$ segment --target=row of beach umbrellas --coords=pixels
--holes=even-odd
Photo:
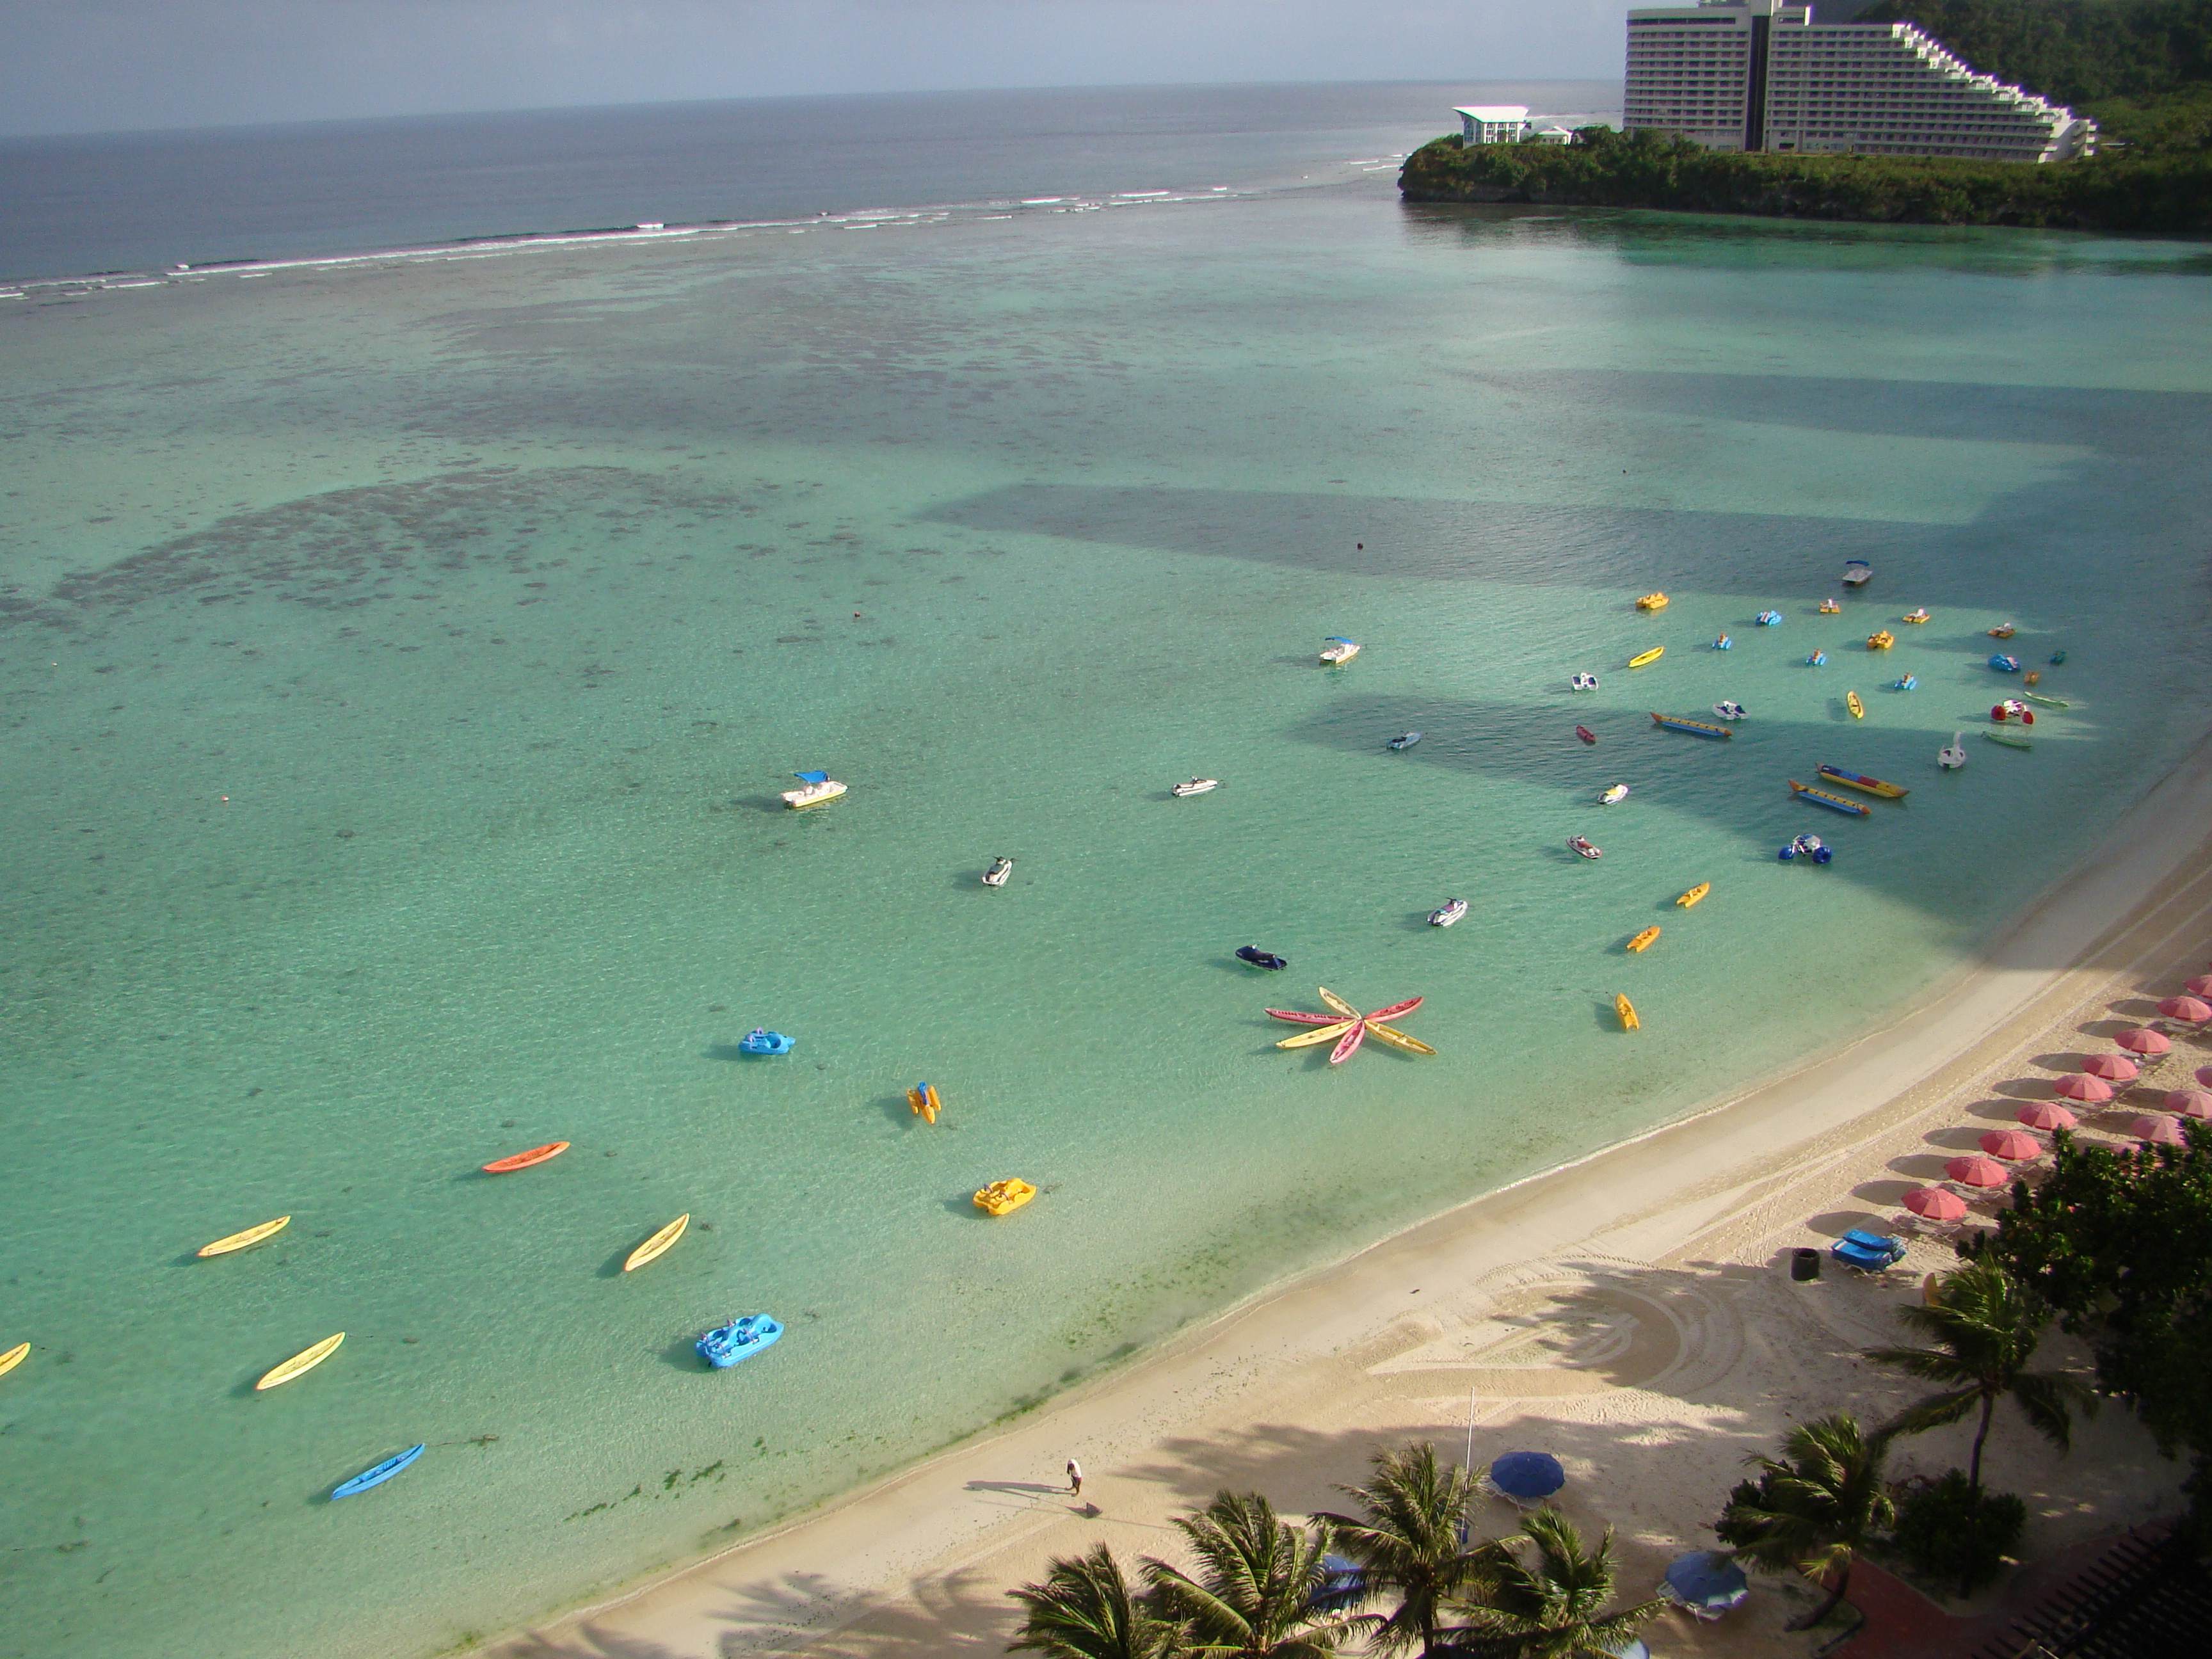
[[[2007,1187],[2014,1177],[2007,1165],[2029,1163],[2039,1158],[2045,1148],[2027,1129],[2045,1133],[2077,1127],[2076,1115],[2055,1101],[2037,1101],[2022,1105],[2014,1114],[2025,1128],[1993,1129],[1979,1137],[1982,1153],[1948,1159],[1944,1169],[1948,1182],[1980,1193]],[[2172,1115],[2145,1112],[2130,1126],[2136,1140],[2152,1146],[2185,1145],[2179,1119],[2186,1116],[2212,1122],[2212,1065],[2197,1070],[2197,1087],[2170,1091],[2163,1102]],[[2115,1085],[2136,1082],[2140,1066],[2125,1054],[2097,1054],[2084,1057],[2077,1072],[2058,1079],[2052,1086],[2055,1096],[2081,1104],[2101,1107],[2115,1099]],[[1966,1200],[1948,1187],[1929,1186],[1907,1192],[1902,1202],[1912,1214],[1938,1224],[1960,1222],[1968,1212]],[[2212,1020],[2212,974],[2190,979],[2185,994],[2165,999],[2157,1006],[2168,1020],[2201,1025]],[[2172,1038],[2154,1028],[2143,1027],[2122,1030],[2114,1039],[2118,1048],[2150,1059],[2170,1052]]]

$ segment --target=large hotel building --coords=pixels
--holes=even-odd
[[[1946,156],[2026,161],[2062,161],[2094,150],[2095,125],[2070,110],[1977,71],[1911,23],[1819,23],[1811,4],[1782,0],[1702,0],[1694,7],[1638,9],[1628,12],[1624,126],[1674,133],[1711,148],[1730,150]]]

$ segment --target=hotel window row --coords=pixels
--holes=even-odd
[[[1634,10],[1628,15],[1624,126],[1668,131],[1715,149],[1815,153],[1932,155],[2027,161],[2063,160],[2094,152],[2095,126],[2068,108],[1978,72],[1909,23],[1820,24],[1809,4],[1770,0],[1703,0],[1696,8]]]

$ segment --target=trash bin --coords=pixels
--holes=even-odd
[[[1793,1281],[1802,1282],[1819,1279],[1820,1271],[1820,1252],[1815,1248],[1800,1247],[1793,1249],[1791,1255],[1790,1274]]]

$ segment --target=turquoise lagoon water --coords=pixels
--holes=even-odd
[[[1380,181],[1213,204],[437,262],[13,303],[8,331],[4,1069],[9,1172],[0,1340],[36,1346],[0,1389],[9,1655],[388,1655],[436,1650],[694,1554],[979,1427],[1247,1292],[1478,1192],[1650,1125],[1886,1014],[1962,962],[2195,739],[2205,720],[2204,520],[2212,280],[2194,248],[2046,236],[1401,210]],[[1424,994],[1405,1022],[1439,1057],[1276,1052],[1267,1005],[1312,1007],[1322,983],[1366,1007]],[[1942,776],[1933,751],[2004,691],[1982,630],[2004,619],[2071,711]],[[1826,761],[1909,783],[1911,799],[1854,822],[1791,801],[1783,782]],[[791,1327],[775,1352],[723,1375],[691,1355],[702,1327],[757,1308]],[[1647,709],[1698,714],[1728,696],[1753,714],[1729,745],[1655,732]],[[389,1487],[331,1506],[332,1484],[418,1440],[433,1450]],[[335,1329],[347,1343],[311,1377],[255,1397],[262,1370]],[[821,765],[852,790],[822,812],[780,811],[788,773]],[[1008,1174],[1043,1189],[1013,1218],[982,1221],[968,1194]],[[694,1231],[649,1271],[621,1275],[622,1255],[681,1211]],[[289,1212],[272,1246],[203,1263],[200,1243]],[[1839,618],[1814,612],[1846,556],[1879,571]],[[478,1164],[557,1136],[564,1158],[496,1182]],[[1827,868],[1778,865],[1776,846],[1813,830],[1839,849]],[[1919,603],[1936,617],[1876,659],[1856,642]],[[798,1036],[787,1060],[735,1056],[756,1024]],[[901,1099],[926,1077],[947,1101],[933,1131]],[[1315,664],[1332,633],[1367,646],[1344,671]],[[1231,958],[1247,942],[1291,958],[1267,977]],[[1454,894],[1474,908],[1449,932],[1421,917]]]

